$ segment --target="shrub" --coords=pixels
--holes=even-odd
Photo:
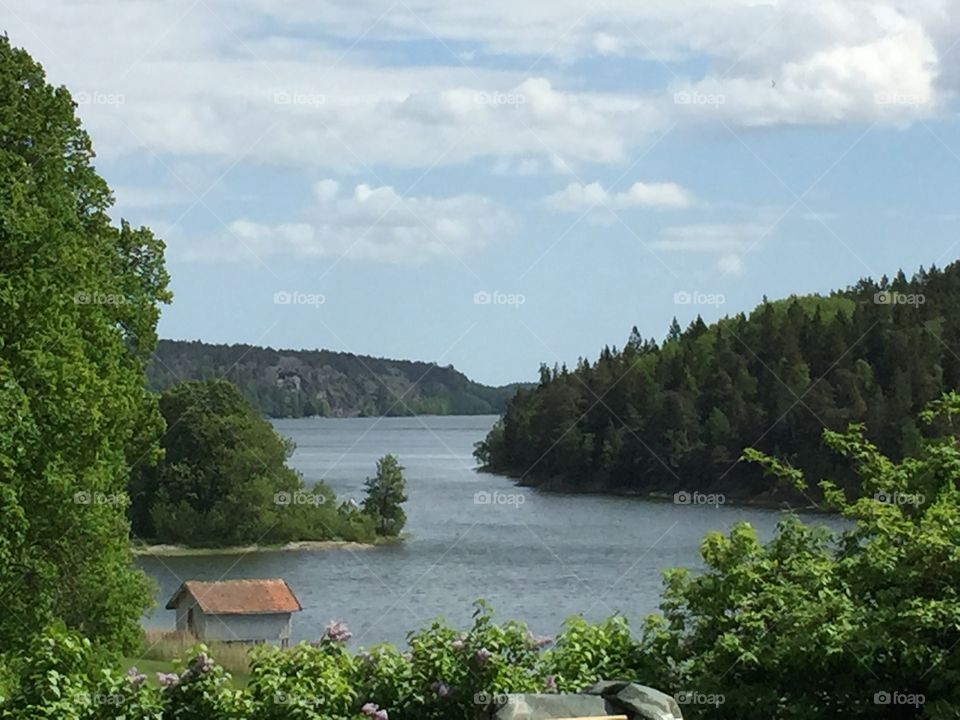
[[[252,652],[251,677],[247,690],[252,704],[253,717],[265,720],[284,720],[288,718],[307,720],[350,717],[357,706],[357,693],[351,684],[354,660],[342,642],[327,638],[313,645],[302,643],[289,650],[263,646]]]
[[[668,573],[661,617],[648,620],[643,653],[660,661],[658,674],[648,676],[661,686],[686,689],[700,697],[723,698],[719,704],[691,704],[684,709],[685,717],[734,718],[957,718],[960,705],[960,525],[960,451],[953,422],[960,413],[960,396],[951,393],[932,405],[921,419],[950,432],[947,436],[925,441],[916,455],[895,463],[865,439],[863,426],[853,425],[844,433],[824,432],[825,444],[852,461],[861,483],[862,495],[852,501],[831,481],[819,482],[826,500],[852,522],[849,529],[836,533],[808,526],[794,515],[782,520],[772,541],[761,545],[751,527],[739,523],[728,535],[712,534],[704,540],[701,552],[707,569],[697,577],[682,569]],[[747,457],[763,464],[768,471],[805,490],[807,482],[797,470],[753,451]]]
[[[243,720],[254,717],[250,712],[251,704],[242,691],[230,689],[230,676],[208,654],[206,648],[201,645],[179,673],[168,673],[160,677],[162,688],[163,720]]]
[[[545,654],[544,663],[553,677],[557,690],[561,692],[578,692],[604,679],[622,679],[636,677],[638,668],[642,660],[638,646],[633,637],[626,619],[620,616],[615,616],[597,624],[592,624],[578,617],[567,620],[554,648]]]

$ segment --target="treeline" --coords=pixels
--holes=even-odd
[[[960,263],[942,269],[922,270],[909,279],[901,272],[893,279],[865,280],[828,296],[795,297],[759,305],[749,316],[742,313],[707,326],[699,316],[684,330],[674,321],[663,344],[642,337],[635,327],[623,349],[605,347],[596,362],[580,361],[575,369],[542,367],[539,386],[518,392],[501,419],[475,452],[486,468],[522,477],[524,483],[564,489],[633,492],[717,491],[741,500],[805,499],[766,480],[756,466],[737,462],[744,448],[753,447],[784,458],[813,477],[834,476],[842,485],[851,483],[848,468],[819,444],[822,429],[842,430],[850,423],[864,423],[868,438],[895,459],[915,452],[922,434],[913,418],[928,402],[960,383]]]
[[[451,366],[442,367],[434,363],[385,359],[324,350],[277,350],[241,344],[222,345],[191,341],[161,340],[147,368],[148,385],[151,390],[163,391],[184,380],[228,379],[239,387],[244,396],[263,414],[270,417],[343,416],[469,415],[501,413],[517,386],[490,387],[472,381]]]

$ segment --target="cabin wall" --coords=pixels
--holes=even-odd
[[[290,638],[291,617],[290,613],[279,613],[275,614],[204,616],[204,639],[210,641],[265,641],[273,643],[280,643]]]
[[[204,626],[205,618],[204,614],[193,597],[188,592],[182,598],[176,609],[176,629],[180,632],[188,632],[188,617],[190,609],[193,609],[194,617],[194,632],[197,637],[201,639],[204,637],[205,628]]]

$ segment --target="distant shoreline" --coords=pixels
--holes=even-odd
[[[255,545],[220,547],[192,547],[174,544],[132,545],[131,550],[135,556],[165,556],[163,557],[245,554],[257,552],[278,552],[319,551],[339,549],[354,550],[368,550],[384,545],[402,542],[402,538],[385,538],[372,543],[360,543],[351,541],[335,540],[311,541],[295,541],[280,545]]]
[[[526,480],[521,476],[507,471],[495,470],[482,466],[477,468],[478,472],[494,474],[510,479],[517,488],[526,488],[550,494],[567,495],[595,495],[600,496],[634,498],[661,503],[674,503],[674,493],[661,490],[640,491],[625,489],[608,488],[601,485],[586,486],[557,479],[547,480]],[[731,495],[714,490],[700,493],[722,495],[724,500],[719,505],[725,506],[807,513],[835,515],[836,511],[808,503],[800,503],[792,504],[788,499],[766,496],[745,497]],[[687,492],[693,492],[693,487]]]

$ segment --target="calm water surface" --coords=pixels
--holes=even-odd
[[[474,599],[485,598],[495,607],[498,617],[525,620],[537,634],[554,634],[567,616],[579,614],[595,620],[621,611],[636,627],[643,615],[656,609],[664,567],[699,565],[698,546],[704,534],[747,519],[767,538],[781,515],[777,511],[731,507],[683,506],[631,498],[546,494],[515,486],[508,478],[474,471],[473,444],[485,435],[495,416],[452,417],[275,420],[275,428],[298,445],[291,463],[310,483],[324,479],[340,497],[362,498],[363,479],[374,473],[376,460],[388,452],[396,454],[406,469],[409,500],[406,507],[410,537],[404,544],[370,549],[256,553],[205,557],[142,557],[137,562],[159,582],[158,607],[144,622],[148,627],[173,627],[175,615],[162,607],[183,579],[282,577],[291,585],[305,609],[294,617],[293,640],[316,640],[331,619],[345,619],[360,646],[385,641],[403,643],[406,633],[441,615],[453,624],[468,627]],[[477,503],[477,493],[488,493],[499,502]]]

